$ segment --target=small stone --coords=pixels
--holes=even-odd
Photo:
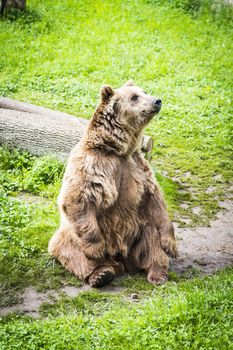
[[[192,173],[191,175],[191,172],[187,171],[189,172],[186,172],[182,175],[187,178],[191,177]]]
[[[180,178],[181,177],[174,176],[170,178],[173,180],[171,181],[181,183]]]
[[[209,194],[213,193],[216,189],[215,187],[211,186],[209,186],[206,191],[207,194]]]
[[[195,215],[199,215],[201,212],[201,208],[199,207],[194,207],[192,210]]]
[[[193,222],[192,221],[191,219],[186,217],[182,217],[181,220],[183,224],[189,225]]]
[[[189,207],[190,206],[186,203],[183,203],[179,206],[184,209],[188,209]]]
[[[220,174],[218,174],[212,177],[212,178],[217,181],[223,180],[222,179],[222,175]]]
[[[201,259],[199,260],[195,260],[194,262],[201,266],[205,266],[211,263],[208,261],[203,260],[205,259]]]
[[[139,295],[137,293],[133,293],[131,296],[131,300],[138,300],[139,299]]]

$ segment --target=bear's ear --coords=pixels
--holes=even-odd
[[[102,102],[106,102],[107,101],[114,95],[114,91],[111,87],[107,85],[103,85],[100,90],[100,95]]]
[[[128,81],[124,84],[125,87],[134,86],[134,82],[132,79]]]

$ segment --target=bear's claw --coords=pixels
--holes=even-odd
[[[165,253],[169,256],[173,258],[174,258],[178,256],[177,245],[176,247],[176,242],[175,238],[174,238],[169,235],[166,235],[161,238],[161,245]]]
[[[101,287],[109,283],[113,280],[115,276],[115,272],[113,268],[111,267],[101,267],[93,272],[91,276],[89,278],[89,283],[92,287],[97,288]]]

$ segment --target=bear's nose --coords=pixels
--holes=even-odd
[[[162,104],[162,103],[161,99],[156,99],[154,102],[154,104],[158,106]]]

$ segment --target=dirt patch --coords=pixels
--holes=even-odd
[[[89,291],[91,289],[90,285],[84,284],[86,285],[80,286],[82,287],[67,286],[63,287],[61,291],[65,293],[68,297],[74,297],[78,296],[81,292]]]
[[[91,286],[86,284],[80,287],[66,286],[60,289],[59,292],[52,290],[45,293],[41,293],[37,292],[34,288],[26,288],[22,296],[22,303],[12,306],[0,308],[0,316],[3,316],[13,312],[18,312],[30,316],[34,318],[39,318],[39,310],[42,303],[46,302],[51,304],[57,301],[61,296],[62,292],[69,297],[73,298],[78,296],[82,292],[89,291],[91,288]],[[123,290],[123,288],[110,285],[99,289],[101,292],[117,293]]]
[[[179,258],[171,260],[171,271],[174,271],[180,274],[185,272],[189,268],[195,268],[207,274],[211,274],[224,267],[233,264],[233,201],[226,201],[220,203],[224,210],[219,213],[215,221],[210,222],[210,227],[198,227],[194,229],[188,228],[181,228],[175,223],[176,231],[176,235],[178,242]]]
[[[39,313],[39,309],[42,303],[45,302],[51,301],[56,299],[57,295],[56,293],[52,292],[42,293],[38,293],[35,289],[31,288],[26,288],[22,296],[22,303],[17,305],[12,306],[3,308],[0,309],[0,315],[4,315],[9,313],[12,312],[21,312],[30,316],[34,317],[38,317]]]

